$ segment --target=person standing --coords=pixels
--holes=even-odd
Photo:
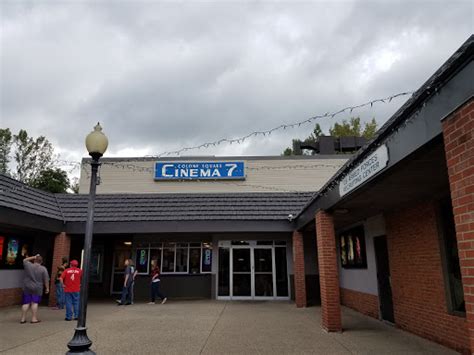
[[[64,289],[63,285],[60,281],[61,276],[63,272],[64,272],[68,265],[67,257],[63,257],[62,260],[62,264],[57,267],[57,271],[55,279],[56,297],[57,305],[53,309],[57,310],[64,309],[65,305],[65,300]]]
[[[22,314],[20,323],[22,324],[26,323],[26,315],[31,306],[32,315],[31,322],[33,324],[41,322],[37,319],[38,306],[41,301],[41,298],[43,294],[43,286],[45,289],[45,294],[49,294],[49,276],[46,268],[42,265],[43,261],[42,257],[38,253],[37,255],[25,258],[23,262],[25,273],[22,302]]]
[[[128,305],[132,304],[133,300],[133,286],[134,280],[137,274],[137,270],[135,268],[133,264],[133,259],[126,259],[124,263],[125,267],[124,276],[124,283],[120,300],[117,300],[118,305]]]
[[[130,304],[133,304],[134,302],[134,286],[136,277],[138,273],[138,271],[134,264],[133,260],[131,259],[129,259],[129,266],[131,267],[132,277],[132,282],[130,286],[130,291],[129,296]]]
[[[156,260],[152,260],[151,263],[152,267],[151,274],[151,301],[147,304],[155,304],[155,300],[157,296],[162,300],[161,304],[162,304],[166,303],[167,299],[165,295],[161,293],[160,288],[160,269],[158,265]]]
[[[80,290],[82,275],[82,270],[78,268],[78,261],[73,259],[70,263],[70,267],[63,272],[61,276],[60,281],[64,286],[65,297],[66,305],[66,314],[65,321],[71,321],[73,316],[76,321],[78,319],[79,311],[79,306]]]

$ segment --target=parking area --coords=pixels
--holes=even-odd
[[[337,334],[323,332],[320,326],[320,307],[297,309],[291,302],[243,302],[205,301],[171,301],[164,305],[136,304],[122,308],[110,303],[93,302],[88,308],[88,333],[93,343],[92,349],[99,354],[125,353],[130,354],[310,354],[446,354],[455,353],[448,349],[373,319],[366,317],[347,308],[343,308],[343,324],[345,331]],[[42,307],[39,312],[40,324],[19,324],[20,311],[18,307],[0,309],[0,352],[7,354],[64,354],[67,349],[66,345],[74,333],[75,322],[65,322],[63,312]]]

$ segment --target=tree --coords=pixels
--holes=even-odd
[[[351,136],[364,137],[367,139],[373,138],[377,130],[377,123],[374,117],[370,122],[364,124],[364,129],[362,132],[360,117],[353,117],[348,121],[344,120],[340,123],[336,122],[333,126],[329,128],[329,136],[342,137]],[[295,155],[301,155],[306,154],[300,148],[302,144],[312,146],[317,142],[319,137],[325,135],[318,122],[312,133],[303,141],[296,139],[292,139],[292,148],[289,147],[285,149],[282,155],[286,156]],[[315,155],[315,152],[311,153]]]
[[[323,132],[319,124],[320,123],[316,123],[315,127],[312,134],[309,136],[311,137],[315,139],[315,140],[319,137],[323,135]]]
[[[349,123],[347,120],[343,120],[342,123],[335,123],[333,127],[329,128],[329,133],[331,136],[338,137],[354,136],[361,137],[361,132],[360,117],[351,117]]]
[[[10,175],[10,171],[8,165],[10,161],[10,156],[12,139],[12,135],[10,129],[6,128],[7,129],[0,129],[0,174]]]
[[[0,130],[0,173],[7,174],[21,181],[30,186],[52,192],[65,192],[71,186],[66,172],[54,166],[54,161],[53,148],[50,142],[43,136],[36,138],[30,137],[25,130],[21,130],[13,136],[9,128]],[[10,172],[9,165],[11,165],[12,172]]]
[[[48,168],[48,169],[40,171],[38,175],[30,181],[29,185],[32,187],[47,191],[54,193],[66,193],[68,188],[70,187],[70,182],[66,172],[64,170],[57,168]]]
[[[372,139],[377,131],[377,123],[374,117],[371,121],[365,124],[364,132],[361,135],[367,139]]]
[[[25,130],[20,130],[18,134],[13,136],[14,154],[14,159],[16,163],[16,172],[13,176],[20,181],[28,184],[39,177],[41,171],[49,169],[53,167],[52,161],[53,155],[53,148],[50,142],[43,136],[41,136],[36,139],[30,138]]]
[[[70,185],[70,188],[74,194],[78,194],[79,192],[79,179],[76,177],[75,177],[71,180],[73,180]]]

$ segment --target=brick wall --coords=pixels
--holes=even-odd
[[[442,122],[445,151],[448,168],[448,172],[458,248],[466,307],[466,312],[470,342],[470,349],[474,353],[474,228],[474,104],[474,100],[473,98]]]
[[[0,289],[0,307],[2,307],[13,306],[21,303],[21,296],[22,292],[23,292],[21,288],[3,288],[5,289]]]
[[[378,319],[379,317],[379,309],[378,296],[360,292],[344,288],[340,288],[341,304],[353,309],[368,316]]]
[[[321,308],[322,318],[322,326],[326,331],[333,332],[342,330],[339,283],[337,259],[336,242],[334,227],[333,216],[324,211],[320,210],[316,214],[316,227],[317,247],[319,268],[320,280]]]
[[[306,291],[305,268],[304,251],[303,238],[303,234],[294,230],[292,239],[293,251],[293,268],[294,276],[295,298],[295,303],[298,308],[302,307],[306,307],[307,303]]]
[[[8,289],[0,289],[0,307],[2,307],[16,305],[20,304],[22,299],[22,289],[20,288],[10,288]]]
[[[54,245],[53,260],[52,264],[50,289],[49,304],[51,306],[56,306],[56,289],[54,281],[56,274],[58,265],[59,267],[62,263],[62,258],[65,257],[69,258],[70,250],[70,243],[71,245],[70,237],[63,233],[56,235]]]
[[[401,211],[391,213],[386,216],[387,235],[395,320],[396,325],[402,328],[426,338],[460,351],[466,351],[469,347],[466,319],[448,314],[446,299],[439,240],[436,217],[435,202],[423,202],[411,206]]]

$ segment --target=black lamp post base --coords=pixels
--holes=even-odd
[[[90,350],[86,350],[86,351],[77,352],[73,351],[69,351],[65,354],[68,355],[72,354],[79,355],[96,355],[96,353]]]
[[[70,350],[65,354],[80,354],[95,355],[95,352],[90,350],[90,346],[92,345],[92,341],[88,338],[87,333],[87,327],[75,327],[75,333],[71,341],[67,345]]]

